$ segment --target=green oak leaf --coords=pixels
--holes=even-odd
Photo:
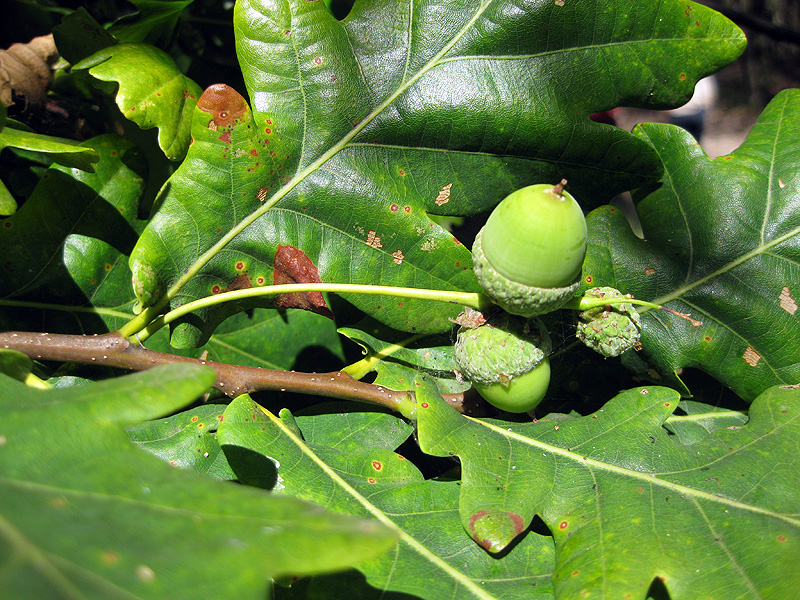
[[[663,427],[678,404],[678,393],[666,387],[639,388],[623,392],[589,416],[551,418],[525,424],[466,418],[444,403],[434,387],[422,382],[417,388],[418,440],[423,451],[440,456],[459,456],[462,470],[460,509],[462,524],[481,546],[498,553],[524,531],[537,513],[553,533],[557,550],[553,581],[556,598],[601,598],[614,589],[614,597],[643,598],[654,579],[660,579],[673,600],[717,597],[756,598],[790,598],[800,583],[793,561],[800,551],[800,523],[796,509],[800,494],[797,476],[797,440],[800,435],[800,391],[796,386],[772,387],[753,402],[746,425],[721,428],[687,445]]]
[[[6,148],[14,148],[43,154],[56,163],[63,166],[82,170],[91,173],[94,169],[93,164],[99,160],[98,153],[90,146],[70,140],[35,133],[12,127],[7,124],[0,132],[0,151]]]
[[[139,374],[68,389],[40,391],[0,375],[0,498],[0,563],[0,583],[5,594],[19,600],[78,598],[197,598],[198,590],[213,589],[215,599],[264,598],[267,577],[310,574],[343,568],[376,556],[393,545],[396,537],[378,524],[331,513],[297,500],[218,481],[175,468],[132,445],[123,428],[176,411],[205,391],[215,378],[212,370],[188,365],[170,365]]]
[[[589,214],[589,247],[583,273],[592,285],[608,285],[691,316],[691,321],[663,311],[641,310],[643,325],[641,352],[623,355],[633,368],[689,392],[674,373],[685,367],[696,367],[708,373],[749,401],[774,384],[800,382],[800,321],[796,313],[800,292],[800,143],[800,90],[787,90],[777,95],[767,106],[743,144],[731,154],[710,160],[689,134],[673,125],[641,124],[634,132],[658,151],[665,169],[658,187],[641,189],[635,196],[644,239],[634,236],[621,212],[606,206]]]
[[[0,247],[4,256],[3,276],[0,280],[0,296],[17,305],[4,307],[0,317],[2,329],[45,329],[51,332],[70,332],[97,333],[107,331],[102,318],[123,322],[132,305],[130,274],[126,258],[137,239],[137,206],[146,184],[146,161],[137,146],[119,136],[108,133],[85,142],[100,159],[92,173],[55,165],[49,168],[26,203],[17,213],[5,220],[0,231]]]
[[[52,33],[60,55],[69,62],[75,64],[95,53],[118,43],[117,39],[97,22],[97,21],[83,6],[64,17],[60,24],[53,28]]]
[[[674,0],[652,3],[617,0],[603,4],[575,2],[520,5],[506,0],[447,3],[435,0],[387,8],[379,3],[358,2],[343,21],[336,21],[321,2],[240,0],[234,14],[237,48],[253,109],[229,87],[212,86],[195,109],[192,130],[194,144],[161,195],[158,210],[133,253],[131,263],[138,295],[144,306],[175,307],[236,285],[243,265],[253,286],[270,283],[273,257],[279,244],[295,246],[309,256],[323,281],[477,291],[468,250],[426,215],[474,215],[488,211],[512,189],[565,177],[581,202],[594,205],[621,191],[653,182],[661,168],[650,145],[622,130],[590,121],[589,114],[621,105],[663,108],[680,104],[690,96],[698,79],[730,63],[744,48],[744,35],[726,19],[701,5]],[[388,325],[411,333],[447,331],[458,308],[433,303],[351,295],[345,298]],[[197,312],[172,332],[176,347],[202,345],[214,324],[214,309]],[[685,55],[702,54],[704,61],[684,61]]]
[[[357,593],[360,598],[394,598],[393,592],[431,600],[450,598],[486,600],[521,597],[545,600],[552,598],[551,578],[554,559],[552,539],[532,532],[499,562],[475,544],[463,532],[458,513],[459,482],[450,480],[425,480],[412,463],[390,449],[409,432],[391,424],[387,414],[329,413],[325,418],[326,428],[316,422],[321,416],[295,418],[285,409],[278,418],[246,396],[239,396],[228,406],[217,433],[232,467],[244,480],[257,484],[265,469],[253,473],[256,455],[273,463],[275,470],[271,483],[275,495],[289,495],[318,503],[333,511],[375,519],[396,532],[400,540],[396,550],[358,566],[362,576],[351,572],[311,581],[308,597],[345,597]],[[380,432],[373,437],[373,426]]]
[[[98,80],[118,83],[119,88],[116,94],[116,102],[123,115],[143,129],[158,127],[158,140],[160,148],[169,160],[181,160],[185,154],[190,142],[191,115],[202,90],[195,82],[182,74],[170,56],[156,47],[140,43],[125,43],[111,46],[97,52],[75,65],[74,70],[86,70]]]
[[[217,440],[216,429],[226,406],[215,404],[208,404],[195,407],[168,417],[135,425],[126,430],[130,439],[140,447],[159,457],[173,466],[191,470],[225,480],[233,480],[237,478],[230,468]]]
[[[163,47],[172,41],[174,31],[178,21],[184,9],[191,4],[194,0],[132,0],[132,4],[138,9],[136,13],[123,17],[114,23],[108,30],[121,42],[138,43],[146,43]]]

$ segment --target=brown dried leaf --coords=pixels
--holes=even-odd
[[[274,261],[273,284],[278,285],[297,283],[321,283],[317,268],[306,254],[297,248],[289,245],[279,245]],[[333,315],[320,292],[298,292],[278,295],[273,303],[279,308],[298,308],[311,311],[329,318],[334,319]]]
[[[43,102],[48,88],[52,79],[51,65],[57,60],[58,56],[52,34],[35,38],[26,44],[17,43],[5,50],[0,50],[0,102],[9,107],[13,101],[13,94],[24,97],[26,102],[30,104],[39,104]]]

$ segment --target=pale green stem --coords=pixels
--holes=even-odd
[[[369,373],[374,370],[375,366],[382,360],[390,356],[399,350],[403,349],[412,343],[424,337],[425,336],[421,334],[412,336],[402,341],[398,344],[393,344],[369,356],[342,369],[342,372],[347,373],[356,380],[360,380]]]
[[[653,309],[662,309],[661,306],[650,302],[624,296],[614,297],[606,297],[582,296],[573,299],[562,308],[580,311],[585,311],[608,305],[621,304],[626,303],[643,306]]]
[[[348,293],[387,296],[443,302],[466,306],[479,310],[486,307],[489,301],[483,294],[478,293],[356,284],[314,283],[300,283],[250,288],[225,292],[193,301],[183,305],[159,317],[150,319],[149,322],[139,319],[144,313],[120,329],[120,334],[126,337],[134,336],[141,343],[162,327],[194,311],[231,301],[288,293],[311,292],[330,292],[344,294]],[[134,322],[142,327],[133,326]]]

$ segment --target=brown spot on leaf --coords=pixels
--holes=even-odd
[[[224,290],[226,292],[242,289],[248,289],[253,287],[251,282],[249,278],[246,273],[240,273],[235,276]]]
[[[321,283],[317,268],[304,252],[290,245],[279,245],[274,261],[273,284],[280,285],[299,283]],[[311,311],[329,318],[334,319],[333,315],[320,292],[297,292],[293,293],[279,294],[274,301],[275,306],[281,308],[298,308]]]
[[[435,203],[437,206],[441,206],[449,201],[451,192],[452,182],[443,186],[435,199]]]
[[[525,523],[522,517],[516,513],[493,510],[480,510],[471,517],[468,526],[470,532],[474,540],[485,549],[493,553],[500,552],[517,536],[525,530]]]
[[[379,237],[373,229],[368,232],[366,244],[375,248],[381,248],[382,246],[380,235]]]
[[[755,349],[750,346],[748,346],[743,355],[743,359],[751,366],[756,366],[762,357]]]
[[[646,269],[645,267],[645,274],[649,276],[649,275],[653,275],[656,271],[655,269],[651,267],[647,267]]]
[[[208,87],[203,93],[197,103],[199,109],[210,114],[212,118],[207,127],[213,129],[232,126],[239,119],[245,115],[248,109],[245,99],[233,88],[225,84],[215,84]]]
[[[394,263],[399,265],[402,264],[405,257],[402,251],[398,249],[392,253],[393,261]]]
[[[779,298],[780,307],[788,312],[792,315],[796,314],[798,307],[796,300],[791,296],[791,292],[788,286],[783,288]]]

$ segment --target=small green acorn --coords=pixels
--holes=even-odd
[[[581,270],[586,251],[588,235],[585,217],[577,201],[565,190],[566,179],[554,186],[545,184],[534,185],[519,189],[508,196],[496,207],[477,236],[472,249],[475,275],[484,291],[495,303],[510,313],[527,317],[546,313],[558,309],[571,299],[578,287]]]
[[[454,350],[454,356],[460,374],[471,382],[477,391],[491,404],[502,410],[510,412],[528,412],[541,402],[549,386],[550,370],[548,355],[552,347],[551,340],[543,323],[538,319],[525,319],[503,312],[490,318],[481,326],[463,326],[458,330]]]
[[[596,351],[605,357],[615,357],[635,346],[639,342],[641,335],[641,318],[633,304],[623,302],[600,306],[580,312],[578,316],[578,323],[576,335],[586,346]],[[613,287],[597,287],[586,291],[585,298],[620,298],[624,295]]]

